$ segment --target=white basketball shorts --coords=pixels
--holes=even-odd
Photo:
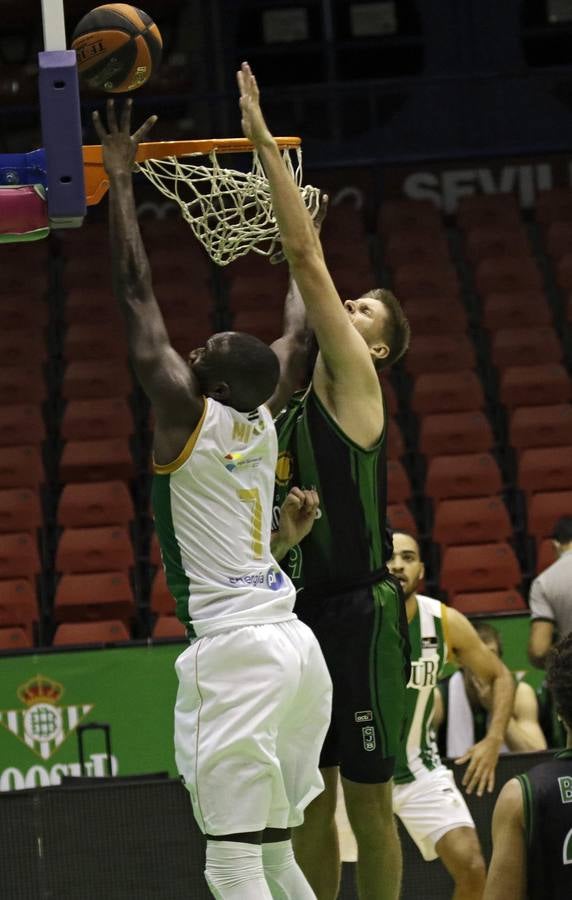
[[[196,639],[178,658],[174,667],[180,680],[175,709],[175,751],[177,767],[191,796],[195,817],[202,831],[215,836],[260,831],[267,827],[284,828],[300,825],[308,803],[324,789],[318,766],[320,752],[331,717],[331,681],[319,645],[311,630],[296,618],[285,622],[242,627]]]
[[[452,772],[443,765],[434,770],[425,772],[413,782],[393,786],[393,811],[400,819],[426,861],[435,860],[438,855],[434,847],[444,835],[455,828],[464,827],[476,828],[464,798],[456,785]]]

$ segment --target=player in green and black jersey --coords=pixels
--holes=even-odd
[[[392,900],[399,896],[401,875],[400,847],[392,815],[391,778],[400,740],[408,666],[408,637],[401,589],[386,569],[388,551],[385,535],[386,483],[386,421],[378,370],[397,361],[407,348],[410,329],[398,302],[389,291],[376,290],[342,304],[326,266],[317,233],[291,177],[287,173],[260,112],[258,92],[254,83],[250,95],[242,97],[243,123],[247,118],[247,136],[254,142],[268,178],[283,250],[304,302],[310,326],[320,347],[308,389],[294,398],[277,422],[279,449],[275,510],[293,483],[318,489],[322,516],[314,523],[313,536],[281,562],[299,590],[295,613],[315,630],[334,683],[334,706],[331,726],[320,761],[327,790],[306,810],[306,819],[295,839],[297,857],[319,900],[332,900],[338,895],[339,857],[334,819],[338,774],[341,770],[347,810],[358,844],[358,884],[363,895],[376,900]],[[289,350],[273,344],[287,372]]]
[[[554,900],[569,900],[572,896],[572,632],[554,647],[547,660],[547,680],[567,732],[567,747],[552,759],[507,782],[500,794],[495,807],[492,830],[493,852],[485,893],[485,900]]]

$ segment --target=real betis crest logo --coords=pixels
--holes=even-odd
[[[25,707],[17,709],[0,711],[0,724],[9,731],[42,759],[49,759],[89,713],[93,708],[93,704],[62,706],[57,704],[64,692],[63,685],[43,675],[37,675],[18,688],[16,694]]]

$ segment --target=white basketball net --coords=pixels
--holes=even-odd
[[[250,251],[270,257],[280,256],[280,239],[278,227],[273,215],[269,185],[258,156],[254,151],[251,170],[244,172],[224,168],[220,165],[216,150],[207,155],[211,165],[191,163],[190,156],[144,160],[136,166],[162,194],[178,203],[184,218],[213,261],[222,267]],[[306,206],[314,218],[319,208],[320,190],[308,185],[302,186],[302,156],[300,148],[282,150],[284,160],[301,193]]]

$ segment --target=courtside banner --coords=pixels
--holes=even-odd
[[[173,644],[10,656],[2,657],[0,687],[0,792],[59,784],[63,775],[80,776],[77,729],[81,724],[106,723],[110,726],[113,774],[126,775],[165,771],[176,778],[173,745],[173,713],[177,684],[174,663],[185,644]],[[84,758],[88,775],[98,776],[108,775],[103,732],[87,730],[84,735]]]

